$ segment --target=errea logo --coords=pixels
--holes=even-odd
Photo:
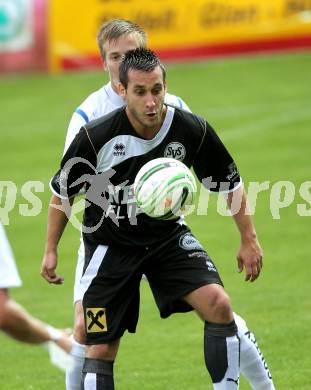
[[[180,161],[183,161],[185,157],[186,153],[186,151],[185,146],[178,142],[170,142],[166,147],[164,153],[164,157],[173,158]]]
[[[121,143],[116,143],[113,147],[114,150],[113,155],[116,156],[124,156],[125,154],[125,145]]]
[[[226,177],[229,181],[233,181],[233,180],[238,178],[238,172],[235,162],[231,163],[228,167],[229,173]]]

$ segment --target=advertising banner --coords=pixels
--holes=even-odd
[[[52,71],[59,70],[63,68],[93,66],[100,66],[100,62],[96,42],[96,34],[99,27],[103,22],[113,18],[125,18],[136,22],[147,30],[150,46],[164,59],[181,59],[213,55],[223,55],[239,52],[248,52],[262,50],[271,50],[296,47],[311,47],[311,0],[195,0],[158,0],[154,2],[146,2],[142,0],[91,0],[87,2],[83,0],[51,0],[50,5],[50,63]]]
[[[45,12],[45,4],[44,0],[0,0],[0,73],[8,72],[31,71],[47,69],[46,45],[45,32],[47,25],[47,20]]]
[[[158,0],[154,2],[146,2],[142,0],[45,0],[0,0],[0,72],[8,72],[48,69],[53,72],[71,68],[99,67],[101,64],[96,43],[96,35],[100,25],[111,18],[123,18],[137,22],[147,31],[149,39],[149,47],[156,51],[163,60],[182,60],[200,57],[285,49],[311,48],[311,0],[212,0]]]

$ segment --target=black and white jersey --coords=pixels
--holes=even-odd
[[[94,244],[149,245],[171,235],[178,226],[175,221],[162,221],[153,219],[142,213],[137,213],[133,191],[133,183],[139,170],[146,162],[159,157],[169,157],[174,158],[193,168],[200,182],[204,183],[211,191],[233,191],[240,183],[240,177],[234,161],[210,125],[203,119],[189,112],[167,105],[167,112],[162,126],[153,139],[149,140],[140,137],[134,129],[127,117],[125,106],[82,127],[62,159],[61,168],[51,180],[51,190],[61,198],[69,198],[78,194],[81,188],[86,184],[86,204],[83,223],[83,239]]]

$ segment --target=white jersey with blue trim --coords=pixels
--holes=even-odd
[[[22,284],[15,262],[12,250],[8,240],[6,236],[4,228],[0,222],[0,289],[5,289],[13,287],[18,287],[22,285]]]
[[[124,100],[114,91],[110,82],[98,90],[89,95],[79,107],[74,112],[69,125],[66,137],[64,152],[64,154],[82,126],[91,121],[107,114],[125,105]],[[180,97],[167,93],[166,93],[164,102],[190,112],[190,108],[186,104]]]

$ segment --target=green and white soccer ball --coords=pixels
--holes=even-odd
[[[134,182],[134,192],[137,204],[140,210],[149,216],[153,218],[164,220],[170,220],[178,218],[184,214],[189,214],[192,206],[194,202],[197,189],[195,178],[187,166],[180,161],[170,158],[157,158],[146,163],[138,172]]]

